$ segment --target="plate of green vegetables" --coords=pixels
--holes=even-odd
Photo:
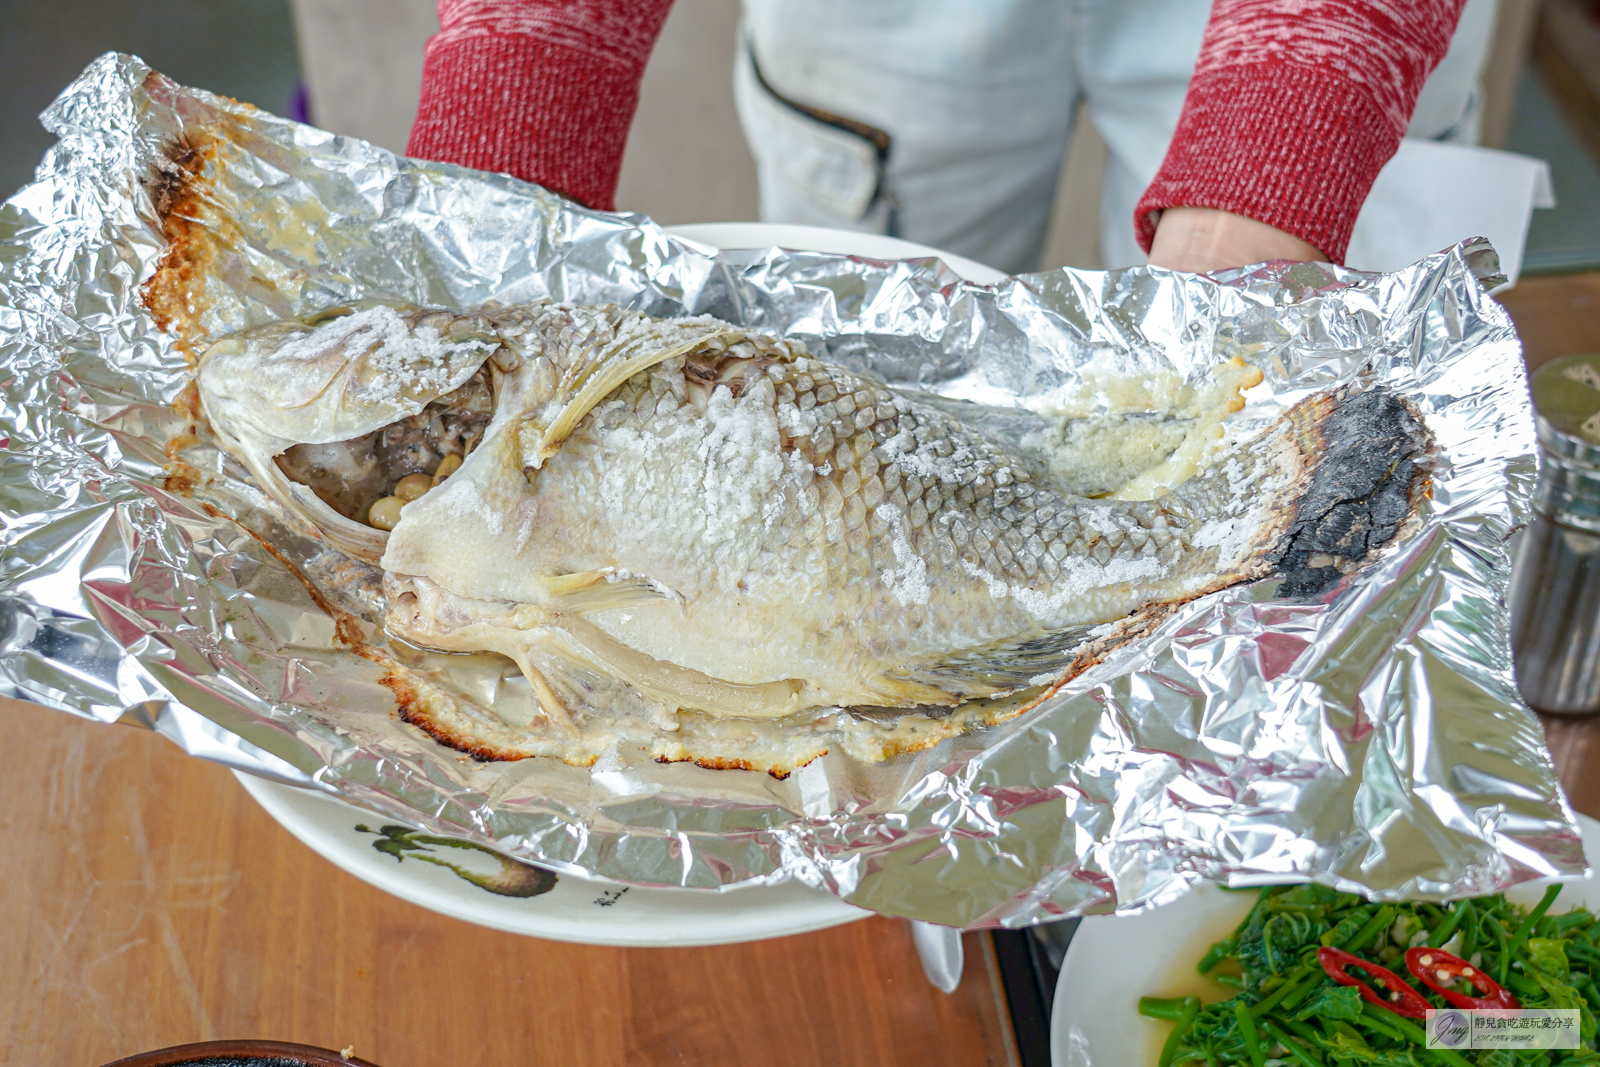
[[[1054,1067],[1555,1067],[1600,1065],[1595,1026],[1600,1013],[1600,882],[1592,877],[1579,883],[1523,885],[1505,893],[1440,904],[1426,902],[1376,903],[1322,886],[1301,884],[1232,891],[1207,882],[1171,904],[1137,916],[1086,918],[1070,944],[1056,989],[1051,1038]],[[1426,1050],[1422,1010],[1451,1006],[1579,1008],[1584,1049],[1535,1052]],[[1579,816],[1587,856],[1600,856],[1600,822]]]

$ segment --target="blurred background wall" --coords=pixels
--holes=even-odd
[[[731,91],[731,68],[737,34],[739,0],[676,0],[645,74],[640,107],[632,126],[618,193],[619,208],[642,212],[665,224],[756,219],[758,210],[755,168],[739,129]],[[435,29],[434,0],[292,0],[303,65],[318,124],[336,132],[352,133],[401,152],[417,101],[422,44]],[[1051,265],[1097,266],[1096,234],[1103,146],[1086,120],[1071,151],[1045,257]],[[381,87],[365,71],[382,71],[387,84]]]
[[[288,115],[302,86],[313,123],[403,152],[417,97],[423,44],[436,25],[433,0],[0,0],[0,193],[7,195],[25,182],[52,139],[37,125],[37,112],[96,55],[111,48],[135,53],[169,76]],[[1524,271],[1531,273],[1600,268],[1600,4],[1595,0],[1502,0],[1495,49],[1485,81],[1484,142],[1550,161],[1559,207],[1534,214]],[[665,223],[751,219],[758,213],[754,169],[735,118],[729,81],[739,0],[677,0],[647,71],[621,180],[618,206],[648,214]],[[1047,265],[1100,266],[1094,238],[1103,146],[1086,120],[1069,152],[1046,251]]]
[[[175,80],[244,100],[278,113],[287,113],[300,78],[296,39],[287,0],[0,0],[0,197],[8,197],[31,178],[36,164],[55,139],[39,126],[38,113],[99,54],[114,50],[137,54]]]

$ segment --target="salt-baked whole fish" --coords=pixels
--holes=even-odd
[[[1281,574],[1287,594],[1317,593],[1397,535],[1427,487],[1428,434],[1406,403],[1384,390],[1329,393],[1303,401],[1263,432],[1150,499],[1089,498],[1051,458],[1022,449],[952,402],[917,397],[809,356],[802,346],[706,318],[658,320],[613,307],[529,306],[450,311],[376,305],[243,332],[209,346],[198,368],[201,409],[218,439],[284,508],[347,554],[382,568],[392,685],[407,717],[441,740],[488,759],[548,755],[589,763],[614,746],[641,746],[660,758],[786,772],[833,748],[873,761],[1017,714],[1116,645],[1150,629],[1170,606],[1241,581]],[[1210,398],[1218,418],[1259,375],[1236,362]],[[1155,466],[1194,447],[1159,437]]]

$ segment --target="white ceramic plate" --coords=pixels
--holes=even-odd
[[[1050,1028],[1053,1067],[1153,1067],[1171,1024],[1138,1016],[1136,1007],[1139,997],[1197,995],[1207,1002],[1226,998],[1235,992],[1194,973],[1194,965],[1212,943],[1228,935],[1246,917],[1257,896],[1254,892],[1228,892],[1206,882],[1174,903],[1134,917],[1092,917],[1084,919],[1067,950],[1056,990]],[[1600,881],[1593,873],[1583,881],[1566,884],[1551,910],[1557,913],[1581,906],[1600,911]],[[1600,857],[1600,822],[1581,814],[1578,818],[1586,855]],[[1526,907],[1539,902],[1546,882],[1521,884],[1506,895]]]
[[[453,846],[408,827],[398,826],[327,795],[234,772],[245,789],[285,829],[335,866],[404,900],[451,917],[508,932],[565,941],[622,946],[658,947],[721,944],[784,936],[843,924],[869,915],[826,892],[797,883],[718,891],[630,887],[544,871],[464,841]]]
[[[737,249],[775,247],[844,254],[879,259],[902,259],[935,256],[967,280],[986,285],[1001,281],[1005,276],[1002,272],[969,259],[899,238],[819,227],[768,223],[735,222],[692,224],[668,227],[668,232],[721,249]]]
[[[545,872],[465,842],[450,845],[404,826],[395,826],[332,797],[236,773],[246,790],[279,824],[330,862],[368,883],[418,905],[449,916],[504,931],[566,941],[623,946],[680,946],[730,943],[790,935],[842,924],[870,914],[821,891],[795,882],[720,892],[632,887]],[[723,249],[781,247],[890,259],[936,256],[969,280],[987,284],[1004,277],[997,270],[920,245],[889,237],[820,228],[753,223],[720,223],[677,227],[671,232]]]

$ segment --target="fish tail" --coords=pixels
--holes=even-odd
[[[1201,532],[1201,544],[1216,544],[1218,552],[1205,563],[1216,589],[1241,580],[1280,577],[1279,597],[1316,595],[1328,589],[1394,539],[1427,490],[1433,439],[1410,403],[1388,389],[1351,386],[1302,399],[1255,440],[1177,488],[1170,499]]]
[[[1281,581],[1278,597],[1315,595],[1328,589],[1394,539],[1428,489],[1433,439],[1412,404],[1388,389],[1349,387],[1297,404],[1289,419],[1298,449],[1311,459],[1310,474],[1293,502],[1293,518],[1267,555]]]

